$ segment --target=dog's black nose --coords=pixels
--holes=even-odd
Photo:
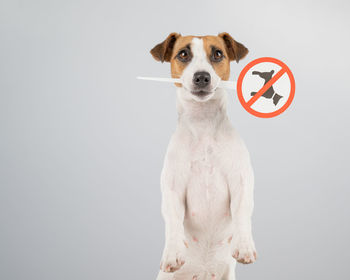
[[[201,71],[203,72],[196,72],[193,77],[193,84],[197,86],[199,88],[203,88],[209,85],[211,80],[211,77],[209,73],[207,72]]]

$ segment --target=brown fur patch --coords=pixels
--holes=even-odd
[[[180,78],[184,70],[188,64],[183,62],[179,61],[176,57],[178,53],[181,49],[186,48],[187,45],[190,45],[194,36],[182,36],[177,39],[177,40],[174,46],[173,53],[170,61],[171,63],[171,76],[174,78]],[[176,84],[176,86],[181,87],[181,84]]]
[[[229,56],[230,60],[236,60],[236,62],[238,62],[247,55],[248,51],[248,49],[242,44],[234,40],[231,36],[231,35],[225,32],[218,34],[218,37],[222,38],[226,46],[226,50]]]
[[[173,52],[173,48],[176,42],[177,38],[181,36],[180,34],[176,33],[172,33],[168,35],[168,36],[164,41],[156,45],[150,52],[155,59],[159,61],[164,62],[164,61],[169,62],[172,54]]]
[[[203,39],[202,37],[203,41],[204,48],[207,54],[208,61],[210,62],[214,69],[217,75],[223,80],[228,80],[230,75],[230,62],[229,55],[228,55],[224,41],[220,37],[216,36],[204,36]],[[222,51],[224,55],[224,58],[219,62],[212,62],[210,59],[212,52],[213,47]]]

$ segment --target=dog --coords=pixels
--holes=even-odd
[[[165,245],[157,280],[179,279],[184,280],[202,280],[206,279],[229,280],[235,279],[235,271],[236,261],[246,264],[253,263],[256,259],[256,251],[251,228],[251,219],[253,208],[253,197],[254,177],[249,154],[245,144],[231,125],[226,113],[226,91],[217,87],[220,81],[229,79],[231,61],[238,61],[247,55],[248,49],[242,44],[236,41],[227,33],[221,33],[217,36],[183,36],[177,33],[171,33],[164,41],[156,45],[150,52],[157,61],[170,62],[172,78],[181,78],[183,84],[175,83],[177,90],[177,100],[178,122],[176,130],[172,136],[167,150],[161,175],[162,213],[165,223]]]
[[[275,106],[277,105],[279,101],[283,96],[280,95],[276,93],[273,87],[274,86],[272,86],[268,88],[262,96],[268,99],[273,99],[273,103]],[[269,81],[271,80],[273,73],[274,75],[274,70],[269,71],[271,72],[264,72],[254,71],[253,70],[252,75],[257,75],[263,79],[265,80],[264,85]],[[251,92],[251,96],[253,96],[258,92]]]

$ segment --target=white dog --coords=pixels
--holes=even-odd
[[[240,137],[230,124],[226,112],[226,91],[216,87],[221,80],[228,80],[230,72],[230,61],[242,59],[248,52],[247,48],[226,33],[222,33],[217,36],[183,36],[172,32],[165,41],[152,48],[151,53],[156,60],[170,62],[172,77],[181,79],[183,84],[177,84],[177,96],[178,124],[175,132],[171,139],[167,152],[161,177],[162,201],[162,211],[166,227],[166,240],[158,280],[174,279],[189,280],[197,279],[202,280],[206,279],[229,280],[235,279],[234,273],[236,261],[247,264],[256,261],[256,252],[251,229],[251,217],[253,209],[253,192],[254,178],[248,151]]]

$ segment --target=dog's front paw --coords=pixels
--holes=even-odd
[[[247,238],[243,237],[240,237],[235,240],[237,241],[233,243],[232,254],[232,256],[240,263],[246,264],[250,264],[256,261],[257,257],[257,255],[253,239],[251,237]]]
[[[165,272],[173,272],[181,268],[182,266],[185,262],[185,252],[187,248],[185,247],[187,247],[185,242],[181,240],[182,241],[173,242],[169,242],[167,243],[163,252],[162,260],[161,262],[160,269]]]

